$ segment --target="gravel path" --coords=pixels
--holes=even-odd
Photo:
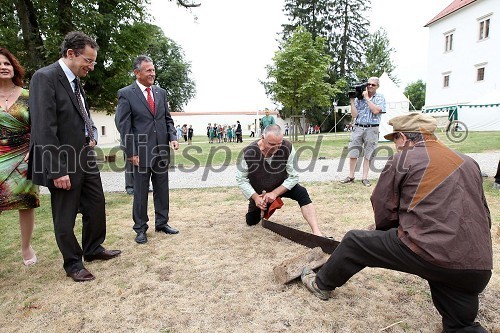
[[[174,189],[179,188],[199,188],[226,187],[237,186],[235,179],[236,166],[223,166],[211,168],[205,167],[200,167],[196,169],[176,168],[172,169],[169,174],[170,180],[170,188]],[[303,161],[299,162],[300,174],[300,182],[327,181],[338,181],[348,176],[348,161],[337,159],[321,159],[314,162]],[[495,175],[500,155],[500,151],[484,153],[473,153],[468,155],[477,161],[480,166],[482,171],[491,177]],[[124,191],[124,176],[123,172],[102,172],[101,176],[105,192],[120,192]],[[385,160],[377,160],[369,173],[369,179],[377,179],[386,162]],[[42,188],[40,193],[48,193],[47,188]],[[355,175],[359,177],[359,171]]]

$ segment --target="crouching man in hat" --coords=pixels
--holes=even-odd
[[[267,207],[276,201],[281,201],[280,197],[286,197],[298,202],[303,216],[308,223],[313,233],[319,236],[323,236],[318,224],[315,208],[306,189],[298,184],[299,176],[294,164],[295,158],[295,151],[290,141],[283,139],[283,134],[279,125],[271,124],[263,130],[260,140],[255,141],[243,149],[243,154],[236,173],[236,180],[243,194],[249,201],[248,211],[246,215],[246,223],[250,226],[258,224],[261,219],[261,211],[269,208]]]
[[[332,290],[343,285],[354,275],[366,267],[380,267],[413,274],[427,280],[435,307],[441,315],[444,332],[487,332],[475,319],[478,312],[478,296],[490,281],[492,265],[491,218],[484,194],[480,169],[477,163],[469,157],[451,150],[438,141],[433,133],[437,126],[434,118],[417,113],[392,118],[389,122],[395,131],[384,138],[394,141],[398,151],[387,163],[371,197],[375,220],[376,230],[371,231],[357,230],[349,231],[326,263],[316,275],[309,268],[304,268],[301,278],[306,287],[315,295],[324,300],[328,299]]]

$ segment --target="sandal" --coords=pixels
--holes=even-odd
[[[37,263],[37,258],[35,253],[33,249],[30,246],[30,248],[33,252],[33,257],[29,259],[23,259],[23,264],[26,266],[31,266]]]
[[[354,177],[350,178],[352,177],[346,177],[346,178],[340,181],[340,183],[344,184],[349,183],[354,183],[355,178]]]

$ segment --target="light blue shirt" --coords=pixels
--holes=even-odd
[[[375,125],[380,124],[381,114],[386,112],[386,104],[385,99],[383,95],[379,93],[375,93],[370,99],[374,104],[378,106],[382,109],[381,113],[376,114],[372,113],[368,105],[368,103],[365,99],[360,100],[356,98],[355,101],[355,107],[358,112],[358,116],[356,117],[355,124],[366,125]]]

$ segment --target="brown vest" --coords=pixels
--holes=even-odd
[[[256,141],[252,143],[243,150],[243,156],[248,167],[248,176],[250,183],[256,192],[256,193],[261,194],[263,190],[269,192],[281,185],[288,176],[286,165],[291,152],[292,146],[291,141],[283,140],[282,144],[273,156],[270,164],[264,160],[264,158]]]

